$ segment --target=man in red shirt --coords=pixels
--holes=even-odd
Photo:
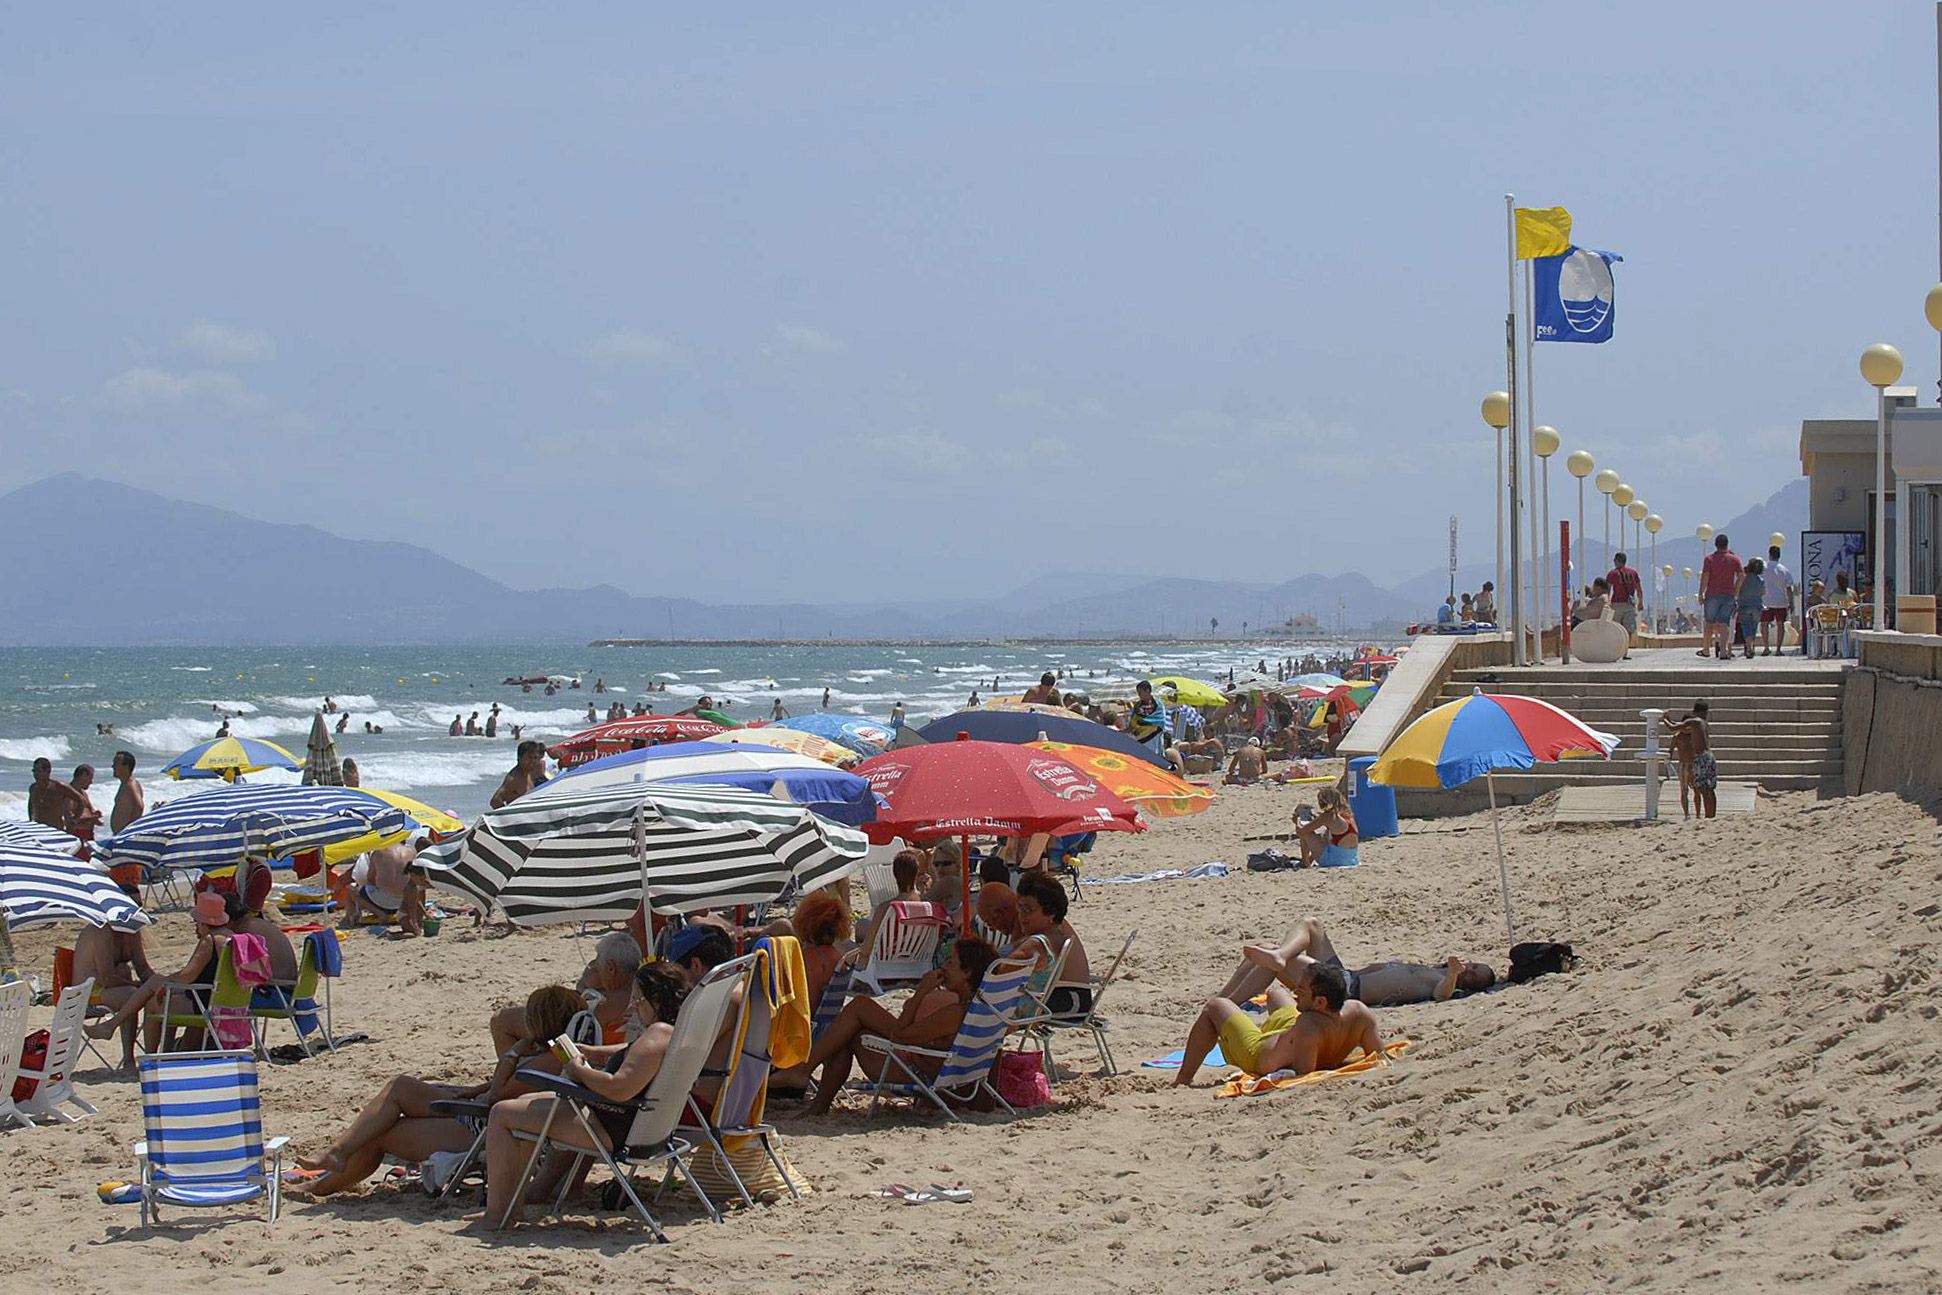
[[[1637,634],[1639,600],[1642,587],[1639,574],[1627,564],[1627,555],[1621,551],[1614,554],[1614,566],[1606,575],[1613,618],[1623,625],[1630,634]]]
[[[1728,536],[1722,533],[1715,537],[1715,549],[1702,563],[1702,582],[1706,643],[1698,655],[1704,657],[1716,651],[1720,660],[1728,659],[1731,653],[1732,625],[1736,615],[1738,594],[1743,572],[1741,560],[1730,550]]]

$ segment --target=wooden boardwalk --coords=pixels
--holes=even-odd
[[[1626,822],[1643,819],[1645,812],[1645,789],[1642,783],[1621,785],[1597,784],[1568,786],[1561,789],[1550,820],[1554,823],[1585,823]],[[1758,784],[1746,782],[1721,782],[1717,789],[1719,815],[1742,815],[1755,813],[1758,802]],[[1680,816],[1678,783],[1670,778],[1662,786],[1658,811],[1662,820],[1677,820]]]

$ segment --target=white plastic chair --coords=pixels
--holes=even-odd
[[[931,971],[937,946],[948,921],[935,906],[925,901],[893,901],[878,930],[866,963],[856,974],[852,983],[852,993],[883,994],[890,987],[916,982]]]
[[[28,982],[22,979],[0,983],[0,1129],[15,1125],[31,1125],[31,1118],[17,1109],[11,1098],[14,1082],[19,1073],[20,1054],[33,992]]]
[[[19,1077],[38,1081],[35,1093],[16,1104],[17,1111],[31,1118],[46,1117],[62,1123],[77,1123],[79,1118],[62,1108],[70,1105],[85,1115],[97,1114],[96,1108],[78,1094],[74,1088],[72,1070],[84,1051],[84,1029],[85,1017],[94,982],[89,978],[64,989],[55,1007],[49,1030],[49,1042],[43,1066],[32,1070],[23,1064],[18,1069]]]

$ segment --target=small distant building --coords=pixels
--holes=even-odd
[[[1832,570],[1846,565],[1861,579],[1872,580],[1875,536],[1877,422],[1874,417],[1802,420],[1799,450],[1802,472],[1809,480],[1809,530],[1800,557],[1801,579],[1830,578]],[[1889,592],[1934,595],[1942,591],[1942,409],[1919,409],[1914,387],[1890,387],[1884,391],[1888,406],[1886,522],[1890,572]],[[1909,520],[1905,551],[1902,526],[1904,510]]]

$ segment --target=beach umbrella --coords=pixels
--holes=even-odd
[[[725,729],[734,729],[741,723],[720,710],[711,708],[700,708],[693,712],[694,716],[706,722],[713,722]]]
[[[763,727],[800,731],[837,743],[865,758],[881,754],[890,748],[897,734],[889,721],[879,721],[865,717],[819,712],[785,718]]]
[[[266,769],[297,770],[302,766],[291,753],[275,743],[257,739],[232,736],[214,739],[190,748],[165,765],[162,772],[176,779],[226,778]]]
[[[1019,745],[1043,739],[1101,748],[1146,761],[1163,769],[1169,768],[1163,757],[1125,733],[1069,712],[1035,713],[978,710],[962,712],[937,720],[920,728],[918,734],[933,744],[952,741],[961,732],[973,740]]]
[[[392,832],[370,832],[325,846],[322,853],[325,863],[333,866],[362,854],[398,843],[417,830],[428,830],[440,839],[463,831],[466,824],[455,816],[398,792],[372,787],[359,787],[362,791],[405,813],[408,821]]]
[[[1334,688],[1347,685],[1352,682],[1336,674],[1324,672],[1317,672],[1292,676],[1285,682],[1285,686],[1293,688],[1310,687]]]
[[[727,726],[693,716],[674,715],[634,717],[603,723],[563,739],[547,749],[550,756],[565,767],[632,749],[635,742],[658,743],[691,740],[723,731]]]
[[[128,931],[151,924],[152,918],[99,868],[68,855],[29,846],[0,843],[0,910],[10,925],[17,928],[73,920]]]
[[[1181,676],[1162,676],[1149,679],[1154,688],[1171,690],[1174,700],[1181,704],[1196,708],[1225,705],[1226,696],[1213,685]]]
[[[519,925],[626,920],[646,901],[654,911],[667,914],[774,901],[793,881],[807,892],[840,879],[859,867],[869,846],[862,833],[757,792],[736,788],[637,783],[577,787],[564,777],[498,810],[489,811],[465,835],[421,851],[416,862],[430,880],[500,908]]]
[[[964,924],[969,931],[969,835],[1031,836],[1040,833],[1059,835],[1097,831],[1141,831],[1145,825],[1133,807],[1093,777],[1061,757],[1021,745],[963,739],[897,749],[863,763],[855,769],[883,801],[876,820],[866,829],[872,841],[882,845],[894,837],[916,838],[959,836],[963,845]]]
[[[1035,702],[1027,702],[1014,698],[1001,698],[984,701],[976,710],[1004,712],[1041,714],[1058,717],[1076,714],[1064,706]]]
[[[370,833],[389,834],[408,829],[411,816],[373,793],[354,788],[305,786],[239,785],[173,800],[147,812],[122,831],[95,843],[95,857],[108,865],[131,863],[180,869],[226,867],[250,853],[274,859]]]
[[[767,746],[694,741],[624,752],[584,764],[553,779],[535,794],[577,794],[593,787],[642,783],[731,786],[775,796],[838,822],[856,826],[874,819],[878,802],[865,781],[815,758]]]
[[[1417,719],[1398,735],[1367,771],[1370,782],[1408,788],[1452,788],[1484,776],[1495,835],[1507,935],[1516,942],[1504,848],[1494,791],[1494,773],[1499,770],[1525,770],[1537,763],[1576,758],[1607,758],[1620,739],[1592,728],[1560,708],[1534,698],[1512,695],[1489,695],[1475,689],[1470,696],[1436,707]]]
[[[1149,817],[1170,818],[1196,814],[1209,807],[1217,796],[1212,788],[1191,783],[1169,771],[1159,770],[1149,763],[1103,749],[1060,742],[1044,741],[1025,744],[1030,748],[1050,752],[1104,783],[1106,787]]]
[[[342,786],[343,782],[341,761],[323,711],[319,709],[314,715],[308,739],[306,757],[301,781],[303,785]]]
[[[847,767],[856,763],[860,757],[854,750],[810,733],[768,726],[760,729],[733,729],[701,738],[701,742],[722,745],[751,745],[788,751],[840,767]]]
[[[78,853],[84,844],[79,839],[59,829],[28,820],[0,820],[0,845],[11,845],[50,850],[60,854],[73,855]]]

